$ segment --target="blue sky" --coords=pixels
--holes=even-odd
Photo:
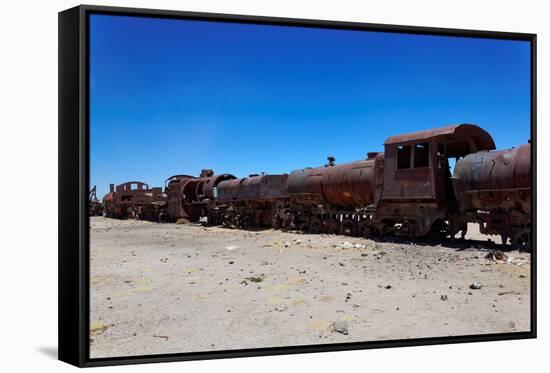
[[[90,22],[90,159],[91,185],[96,184],[101,197],[111,184],[137,179],[159,187],[169,175],[181,173],[197,175],[203,167],[241,176],[259,172],[282,173],[299,168],[324,164],[327,155],[335,155],[337,163],[361,159],[368,151],[382,151],[385,139],[391,135],[461,123],[476,123],[491,133],[499,149],[527,143],[530,135],[530,49],[529,42],[499,40],[209,22],[100,15],[92,15]]]

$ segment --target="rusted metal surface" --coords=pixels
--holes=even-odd
[[[101,201],[97,198],[96,188],[95,184],[92,189],[89,192],[89,196],[88,200],[89,204],[89,215],[92,216],[101,216],[103,213],[103,205]]]
[[[510,242],[518,247],[529,248],[531,240],[531,144],[526,144],[516,148],[490,152],[480,152],[469,155],[457,162],[453,179],[454,188],[459,208],[459,212],[454,219],[463,223],[474,222],[479,224],[481,233],[485,234],[500,235],[502,243]]]
[[[175,175],[168,178],[165,182],[165,192],[167,196],[167,209],[166,207],[167,220],[172,221],[176,221],[181,218],[188,218],[183,206],[183,188],[186,182],[191,179],[194,179],[194,177],[190,175]]]
[[[214,175],[203,180],[203,182],[198,184],[197,189],[197,196],[202,199],[215,200],[215,190],[220,183],[227,180],[231,180],[237,178],[233,175],[229,174],[220,174],[218,175]]]
[[[495,149],[494,141],[486,131],[475,125],[463,124],[390,137],[385,141],[385,159],[384,188],[382,192],[382,199],[387,201],[423,199],[443,204],[448,196],[447,190],[450,185],[447,181],[451,176],[448,159],[463,156],[481,150]],[[420,150],[426,153],[425,163],[418,162],[424,157],[416,157]]]
[[[530,162],[531,156],[531,147],[529,143],[519,147],[506,150],[474,153],[467,156],[456,163],[453,183],[458,202],[462,212],[473,210],[498,211],[508,211],[515,210],[527,214],[531,213],[531,166]]]
[[[215,175],[213,170],[209,169],[203,169],[198,178],[188,175],[176,175],[171,177],[166,180],[166,192],[168,196],[168,203],[167,210],[168,220],[175,221],[181,218],[185,218],[193,221],[197,221],[206,214],[206,208],[204,204],[215,200],[216,187],[221,181],[235,179],[235,176],[228,174]]]
[[[214,200],[214,191],[218,184],[223,181],[228,180],[236,179],[235,175],[227,174],[219,174],[206,177],[202,177],[194,179],[189,180],[185,183],[183,191],[184,197],[185,202],[190,203],[195,203],[207,200]]]
[[[287,184],[288,192],[292,195],[304,195],[311,194],[321,196],[321,200],[330,205],[345,208],[359,208],[367,206],[373,203],[375,199],[375,180],[374,169],[376,153],[372,153],[370,159],[340,164],[335,164],[333,160],[323,167],[313,168],[309,168],[293,171],[288,178]]]
[[[173,200],[174,202],[182,206],[183,212],[183,216],[192,221],[198,221],[200,218],[208,215],[208,204],[215,202],[218,184],[226,180],[236,179],[235,175],[227,174],[220,174],[216,175],[213,170],[208,169],[201,172],[202,177],[185,180],[181,188],[180,201]]]
[[[131,181],[116,186],[113,191],[109,192],[103,199],[106,215],[110,217],[121,218],[134,218],[148,220],[156,220],[160,219],[163,212],[164,205],[166,204],[166,194],[162,193],[162,188],[158,187],[151,188],[145,183],[137,181]]]
[[[408,142],[419,142],[423,140],[431,140],[443,137],[447,138],[445,142],[452,142],[453,139],[468,139],[471,147],[467,153],[483,150],[491,150],[495,149],[495,144],[490,134],[478,126],[471,124],[458,124],[434,129],[419,131],[390,137],[385,141],[384,145],[407,143]]]
[[[287,185],[287,189],[290,194],[305,194],[322,195],[322,180],[328,166],[324,167],[312,168],[310,167],[293,171],[292,171],[288,178]]]
[[[286,173],[281,175],[251,175],[248,177],[239,179],[227,180],[220,182],[217,189],[218,193],[217,200],[222,202],[233,201],[267,200],[281,198],[288,198],[288,194],[286,191],[286,183],[288,176]]]
[[[456,200],[451,179],[452,173],[449,166],[449,159],[461,157],[480,150],[488,150],[496,148],[493,139],[486,131],[475,125],[462,124],[390,137],[385,141],[385,152],[383,186],[377,208],[377,218],[382,232],[392,232],[418,236],[426,235],[435,227],[438,232],[441,226],[446,226],[450,215],[456,208]]]
[[[250,228],[253,227],[270,227],[274,218],[276,209],[276,205],[279,201],[287,199],[288,195],[286,189],[287,174],[277,175],[251,175],[245,178],[221,181],[218,185],[216,191],[216,200],[219,204],[217,210],[209,210],[208,222],[212,224],[219,223],[232,227]]]

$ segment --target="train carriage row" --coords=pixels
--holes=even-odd
[[[103,199],[103,215],[115,218],[131,218],[172,222],[182,219],[238,228],[258,228],[295,229],[318,233],[329,233],[368,237],[391,234],[418,237],[432,236],[445,237],[465,236],[468,223],[479,223],[481,233],[501,235],[502,242],[527,247],[531,240],[531,147],[529,143],[510,149],[496,151],[493,139],[485,130],[473,124],[462,124],[390,137],[384,142],[384,152],[368,152],[366,159],[340,164],[332,157],[328,157],[328,162],[320,167],[309,167],[278,175],[257,174],[242,178],[227,174],[216,174],[211,170],[203,170],[199,176],[176,175],[166,179],[165,188],[151,188],[142,182],[128,182],[112,188]],[[454,171],[450,167],[455,160]]]

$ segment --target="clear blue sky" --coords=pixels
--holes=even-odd
[[[99,15],[92,15],[90,22],[90,79],[91,185],[97,184],[98,195],[104,195],[110,183],[138,180],[160,187],[171,174],[198,174],[202,167],[243,176],[258,172],[283,173],[299,168],[324,164],[327,155],[335,155],[337,163],[360,159],[369,151],[382,151],[385,139],[391,135],[467,122],[478,124],[493,135],[498,149],[526,143],[530,135],[530,55],[529,42],[257,25]]]

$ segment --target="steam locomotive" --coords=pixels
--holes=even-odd
[[[510,149],[495,151],[495,144],[490,134],[476,125],[462,124],[390,137],[384,142],[384,152],[370,152],[365,159],[337,165],[333,157],[327,157],[327,164],[317,167],[309,167],[278,175],[256,174],[241,178],[228,174],[216,174],[211,170],[203,170],[199,176],[177,175],[167,178],[164,188],[151,188],[142,182],[128,182],[111,188],[103,200],[104,216],[116,218],[131,218],[173,222],[180,219],[244,229],[266,228],[302,230],[314,233],[326,233],[368,237],[393,234],[414,237],[436,236],[445,237],[466,236],[468,223],[478,223],[483,234],[500,235],[502,242],[528,248],[531,240],[531,143]],[[455,163],[453,173],[451,169],[452,159]]]

